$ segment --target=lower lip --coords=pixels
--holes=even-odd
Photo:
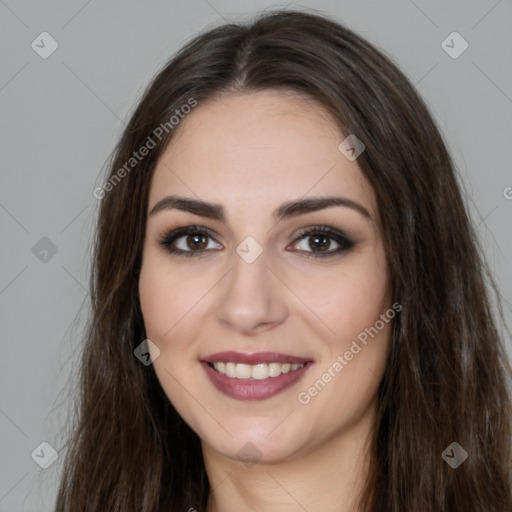
[[[201,362],[202,365],[213,384],[219,391],[230,397],[240,400],[264,400],[276,395],[300,380],[311,364],[306,362],[302,368],[282,374],[277,377],[271,377],[262,380],[230,378],[214,369],[206,362]]]

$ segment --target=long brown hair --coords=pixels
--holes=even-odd
[[[181,419],[162,390],[152,366],[144,366],[134,355],[134,350],[146,337],[139,303],[138,286],[150,182],[157,160],[175,132],[168,119],[192,99],[199,105],[222,94],[271,89],[293,90],[316,100],[333,114],[343,134],[354,133],[367,147],[357,161],[376,194],[392,284],[393,299],[404,307],[393,325],[392,346],[386,370],[378,391],[379,407],[371,444],[370,474],[360,501],[360,510],[386,512],[418,511],[455,512],[510,512],[512,508],[510,465],[511,458],[512,410],[507,358],[493,311],[500,311],[498,294],[484,263],[450,156],[441,135],[422,99],[388,56],[345,27],[319,14],[294,11],[273,11],[245,24],[228,24],[206,31],[189,42],[154,78],[130,118],[109,164],[108,186],[102,187],[90,285],[91,312],[85,335],[80,373],[77,419],[70,433],[55,512],[157,512],[205,510],[209,489],[198,436]],[[441,456],[454,441],[468,453],[468,458],[455,470]],[[145,157],[127,167],[134,152],[147,143],[150,137],[156,144]]]

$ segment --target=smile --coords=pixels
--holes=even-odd
[[[226,396],[239,400],[264,400],[275,396],[298,382],[314,363],[309,359],[283,354],[267,352],[263,353],[247,354],[232,351],[219,353],[208,356],[200,361],[203,368],[215,388]]]
[[[210,364],[216,371],[232,379],[247,379],[251,378],[257,380],[261,380],[278,377],[282,374],[293,372],[303,367],[305,363],[283,363],[273,362],[268,364],[266,363],[261,363],[253,365],[230,362],[216,362]]]

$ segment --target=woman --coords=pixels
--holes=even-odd
[[[91,286],[92,312],[85,342],[81,372],[80,414],[71,436],[56,511],[193,511],[270,510],[503,512],[512,510],[510,469],[512,413],[506,354],[493,320],[484,267],[445,144],[424,104],[406,78],[386,56],[351,31],[326,18],[301,12],[277,11],[246,25],[229,24],[206,32],[187,44],[153,80],[129,121],[112,160],[108,178],[94,193],[101,199]]]

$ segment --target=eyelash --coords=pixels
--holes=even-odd
[[[316,225],[301,232],[294,243],[302,239],[310,237],[319,234],[338,243],[340,247],[325,253],[313,251],[299,251],[297,252],[305,253],[307,257],[318,258],[326,258],[333,257],[352,248],[354,244],[345,234],[333,228],[326,226]],[[175,241],[187,235],[199,234],[208,237],[213,238],[208,229],[195,225],[178,228],[169,232],[162,237],[158,243],[166,249],[169,253],[186,257],[197,257],[212,249],[193,250],[185,251],[171,246]]]

